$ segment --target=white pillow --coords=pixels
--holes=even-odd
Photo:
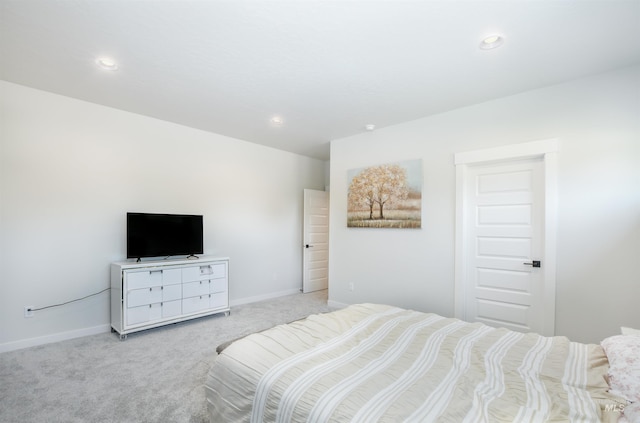
[[[632,402],[640,401],[640,335],[617,335],[604,339],[601,344],[607,356],[610,366],[608,374],[610,390],[612,394],[620,396]]]
[[[640,335],[640,329],[635,329],[628,327],[621,327],[621,334],[624,335]]]

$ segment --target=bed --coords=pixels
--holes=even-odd
[[[544,337],[531,333],[525,334],[445,317],[385,305],[357,304],[329,313],[316,315],[245,337],[221,348],[209,372],[205,387],[210,422],[522,422],[537,421],[616,422],[628,403],[624,398],[609,392],[608,378],[609,362],[601,345],[570,342],[566,337]]]

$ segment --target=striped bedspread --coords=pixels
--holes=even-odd
[[[331,313],[311,316],[307,319],[254,334],[233,343],[218,356],[209,373],[205,386],[211,422],[563,422],[584,422],[615,421],[616,416],[602,410],[614,410],[618,399],[608,394],[605,378],[609,364],[600,346],[575,343],[563,337],[544,337],[534,334],[524,334],[384,305],[359,304]]]

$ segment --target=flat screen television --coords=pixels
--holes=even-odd
[[[166,256],[176,256],[183,255],[190,256],[203,253],[203,215],[195,215],[138,213],[128,212],[127,217],[127,258],[142,258]]]

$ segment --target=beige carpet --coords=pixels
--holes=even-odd
[[[33,422],[208,422],[203,384],[208,370],[214,358],[217,345],[235,338],[279,324],[305,317],[310,314],[329,311],[326,290],[314,293],[294,295],[232,308],[230,316],[213,316],[129,335],[127,340],[121,342],[116,334],[102,334],[0,354],[0,421],[4,423]]]

